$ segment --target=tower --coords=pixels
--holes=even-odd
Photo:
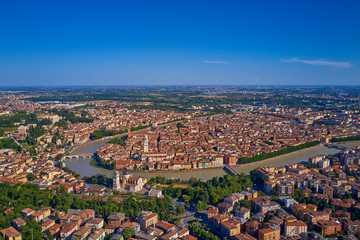
[[[149,144],[148,135],[145,135],[144,138],[144,152],[148,152],[148,146]]]
[[[117,191],[120,190],[120,173],[118,171],[114,171],[113,176],[113,190]]]

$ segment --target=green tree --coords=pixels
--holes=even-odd
[[[126,240],[134,236],[135,234],[135,233],[134,229],[127,227],[125,227],[122,232],[122,234],[125,240]]]
[[[199,211],[207,208],[207,204],[201,201],[198,201],[196,205],[196,210]]]
[[[49,240],[54,240],[53,236],[52,236],[50,231],[47,231],[45,235],[46,239]]]
[[[32,181],[36,179],[36,177],[33,173],[29,173],[27,176],[27,179],[28,181]]]
[[[246,209],[251,209],[251,202],[249,200],[243,199],[244,200],[240,200],[240,206],[243,207],[248,208]]]
[[[185,209],[180,205],[177,205],[176,207],[176,211],[178,215],[183,215],[185,213]]]

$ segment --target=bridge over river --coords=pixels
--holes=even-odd
[[[93,158],[94,154],[78,154],[76,155],[70,155],[64,156],[65,161],[66,160],[71,159],[88,159]]]
[[[234,168],[235,167],[226,164],[225,166],[224,164],[224,171],[229,174],[240,175],[240,172]]]
[[[341,150],[343,150],[343,151],[348,149],[350,147],[347,147],[343,145],[338,145],[330,143],[324,143],[323,145],[327,147],[333,148]]]

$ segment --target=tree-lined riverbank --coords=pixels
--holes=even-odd
[[[313,141],[309,142],[285,148],[270,152],[252,156],[253,157],[248,157],[240,158],[238,161],[239,164],[243,164],[248,163],[259,161],[289,153],[308,148],[319,145],[321,143],[318,141]]]

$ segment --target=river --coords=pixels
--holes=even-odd
[[[334,154],[339,152],[339,150],[322,146],[317,146],[309,148],[276,157],[248,164],[234,166],[238,171],[247,174],[254,168],[272,165],[274,166],[278,166],[306,161],[310,157],[322,154],[325,155]],[[208,169],[188,171],[168,172],[133,172],[133,176],[140,176],[148,178],[154,177],[158,175],[168,178],[187,180],[193,177],[204,180],[208,180],[216,176],[219,177],[224,175],[227,173],[221,168],[210,168]],[[92,176],[100,173],[112,178],[113,171],[94,167],[89,164],[90,160],[88,159],[68,159],[66,162],[66,166],[82,176]],[[101,141],[90,143],[73,151],[70,155],[95,153],[96,149],[104,145],[107,140],[101,140]],[[360,141],[356,141],[352,142],[340,143],[342,145],[349,147],[360,145]]]

